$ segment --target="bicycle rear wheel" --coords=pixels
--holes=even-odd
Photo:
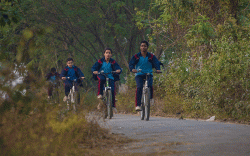
[[[113,115],[112,112],[112,95],[111,90],[108,90],[107,101],[107,108],[108,114],[108,118],[111,119]]]
[[[150,89],[148,88],[146,88],[145,99],[145,110],[144,108],[145,112],[146,121],[148,121],[150,116]]]

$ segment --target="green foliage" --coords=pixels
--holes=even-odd
[[[191,27],[189,31],[188,31],[186,35],[187,41],[187,45],[190,47],[196,47],[200,45],[209,45],[210,42],[213,37],[214,39],[215,33],[215,32],[212,26],[209,22],[206,21],[209,19],[203,16],[198,16],[197,19],[197,23]]]
[[[160,55],[166,56],[161,58],[162,62],[168,62],[167,68],[167,72],[162,75],[155,75],[154,80],[155,98],[158,103],[155,109],[162,113],[154,112],[163,115],[171,115],[182,114],[187,117],[204,118],[215,115],[217,119],[231,119],[241,121],[248,123],[250,118],[249,113],[249,46],[249,10],[249,2],[240,0],[237,4],[232,1],[215,1],[211,2],[205,1],[177,1],[159,0],[151,3],[149,10],[138,10],[136,19],[138,28],[146,30],[150,27],[151,31],[148,36],[150,41],[150,50]],[[132,77],[127,79],[129,88],[134,88],[135,84]],[[124,99],[129,98],[124,96],[134,96],[125,94],[121,97]]]
[[[0,2],[0,26],[3,27],[7,25],[12,25],[10,24],[17,23],[22,17],[20,15],[19,11],[17,11],[18,5],[18,1],[14,0],[4,0]]]

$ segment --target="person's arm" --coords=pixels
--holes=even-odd
[[[122,69],[116,61],[114,64],[114,68],[117,74],[120,74],[122,71]]]
[[[136,60],[135,56],[133,56],[130,61],[129,64],[129,68],[131,72],[134,70],[135,70]]]
[[[85,78],[84,75],[80,69],[81,68],[77,68],[77,71],[80,78],[83,79]]]
[[[96,62],[92,67],[91,70],[93,74],[97,74],[99,69],[98,68],[100,64],[98,63],[100,62]]]
[[[60,76],[62,80],[66,80],[66,71],[67,70],[63,69]]]
[[[161,72],[160,66],[160,62],[159,61],[156,57],[154,54],[152,62],[154,66],[158,73]]]

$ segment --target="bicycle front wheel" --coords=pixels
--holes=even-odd
[[[145,114],[145,108],[144,103],[145,99],[145,95],[143,92],[141,103],[141,108],[142,110],[140,112],[141,120],[144,120]]]
[[[111,119],[113,115],[112,112],[112,95],[111,90],[108,90],[107,101],[107,108],[108,114],[108,118]]]
[[[145,113],[146,121],[150,120],[149,119],[150,113],[150,89],[148,88],[146,89],[145,98]]]

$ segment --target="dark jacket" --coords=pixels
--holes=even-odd
[[[151,63],[152,63],[152,68],[155,68],[156,70],[160,70],[160,66],[161,62],[151,53],[147,52],[148,61]],[[139,62],[140,57],[142,56],[140,51],[139,53],[135,54],[130,61],[129,64],[130,71],[133,71],[131,70],[135,69],[135,65]]]
[[[53,77],[53,74],[51,72],[46,75],[46,80],[49,80],[52,75]],[[56,71],[54,75],[56,76],[56,80],[59,80],[60,78],[60,74],[57,72]]]
[[[75,73],[77,78],[84,77],[84,75],[80,69],[76,66],[71,67],[74,69]],[[60,77],[67,77],[67,75],[69,68],[67,65],[62,71]],[[78,80],[78,83],[81,83],[82,81],[83,80]]]
[[[114,60],[115,59],[110,58],[109,63],[111,63],[112,72],[113,71],[115,71],[120,69],[121,71],[119,74],[113,74],[114,80],[115,81],[116,81],[120,80],[119,75],[122,71],[122,70],[118,63]],[[103,57],[103,58],[99,60],[95,63],[91,69],[92,73],[95,71],[99,71],[102,66],[103,62],[105,61],[105,57]],[[96,80],[98,80],[97,75],[93,74],[93,78]]]

